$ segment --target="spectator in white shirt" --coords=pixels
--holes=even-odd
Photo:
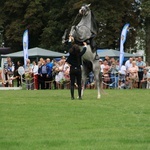
[[[126,63],[125,61],[125,65],[127,72],[128,74],[129,72],[129,68],[132,67],[133,58],[131,56],[128,61],[127,59]]]
[[[36,61],[34,61],[32,62],[33,66],[33,70],[34,84],[34,90],[37,90],[38,88],[38,66]]]

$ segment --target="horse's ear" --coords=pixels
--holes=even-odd
[[[90,7],[91,5],[92,4],[87,4],[87,7]]]

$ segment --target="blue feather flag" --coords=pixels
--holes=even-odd
[[[124,43],[125,43],[128,30],[130,24],[128,23],[126,24],[125,24],[123,28],[121,33],[120,44],[120,52],[119,65],[121,67],[123,63],[124,57]]]
[[[26,61],[28,58],[28,39],[29,41],[28,36],[28,30],[25,30],[23,36],[23,47],[24,61],[24,66],[26,66]]]

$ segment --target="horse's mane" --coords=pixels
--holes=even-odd
[[[95,18],[94,13],[93,15],[93,11],[91,11],[91,18],[92,28],[94,29],[92,29],[94,33],[94,34],[98,34],[98,22]]]

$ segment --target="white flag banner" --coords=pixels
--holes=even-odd
[[[124,59],[124,43],[125,43],[128,30],[129,26],[129,23],[128,23],[126,24],[125,24],[123,28],[121,33],[120,44],[120,53],[119,66],[121,67],[122,64]]]
[[[23,36],[23,47],[24,61],[24,66],[26,66],[26,61],[28,58],[28,30],[25,30]]]

